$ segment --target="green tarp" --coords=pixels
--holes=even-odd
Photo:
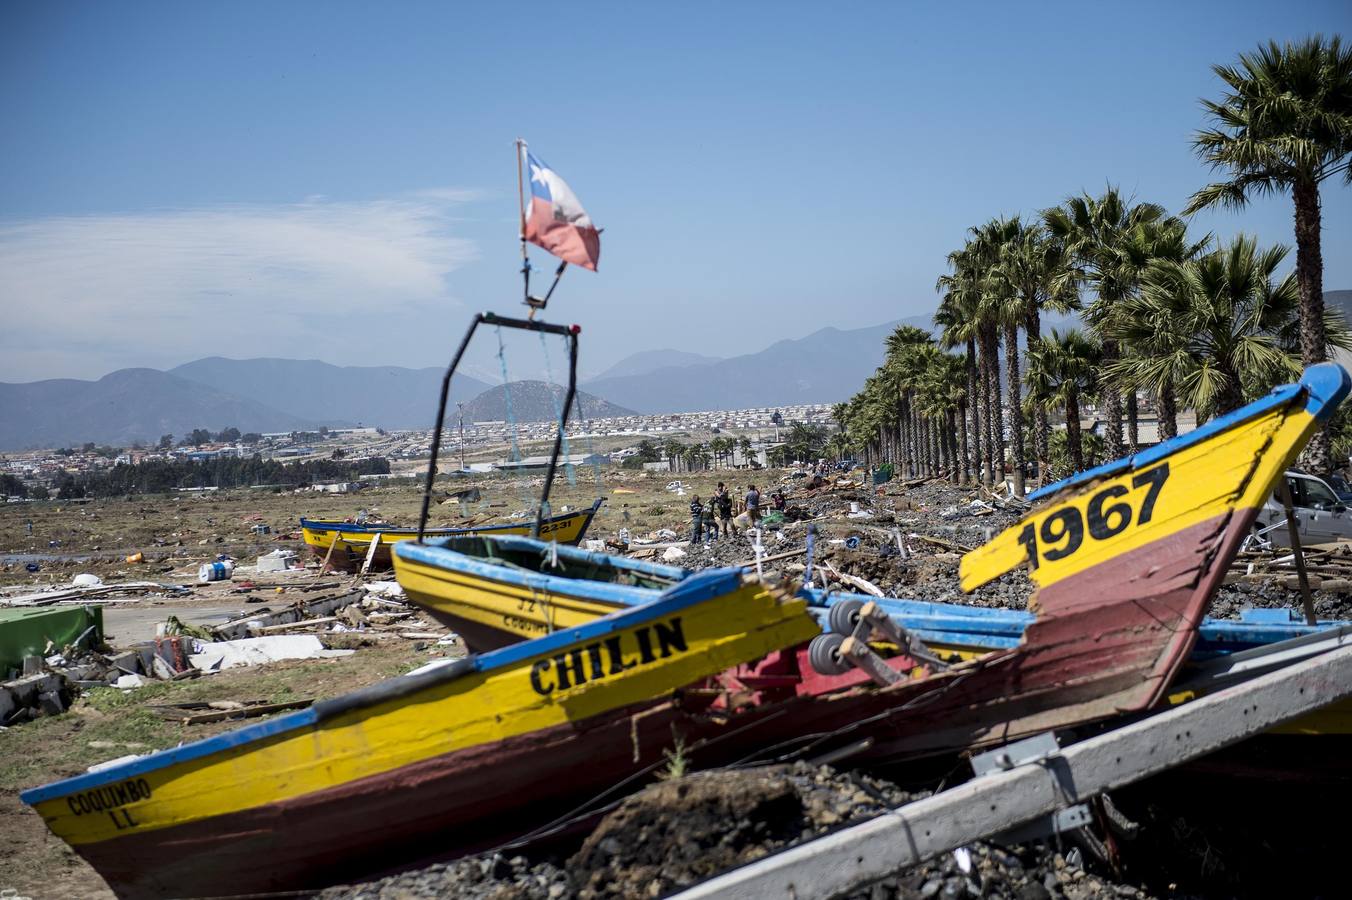
[[[4,680],[11,670],[21,670],[23,659],[28,656],[44,656],[59,652],[66,646],[73,643],[92,626],[96,629],[81,645],[87,647],[101,644],[103,636],[102,606],[64,606],[42,608],[0,609],[0,680]]]

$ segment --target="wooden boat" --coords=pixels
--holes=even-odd
[[[360,525],[343,522],[301,518],[300,523],[304,541],[316,556],[328,560],[331,566],[344,570],[355,570],[362,565],[374,538],[379,538],[372,564],[376,568],[388,569],[391,564],[391,549],[396,543],[418,538],[418,529],[388,525]],[[579,544],[604,500],[598,500],[589,508],[547,517],[541,520],[539,534],[545,539],[568,545]],[[425,537],[434,539],[475,535],[531,535],[535,522],[528,521],[467,527],[425,528]]]
[[[573,548],[523,537],[474,536],[443,539],[429,545],[410,541],[397,545],[394,555],[396,577],[410,599],[463,637],[470,649],[481,650],[494,648],[585,623],[613,612],[650,602],[664,589],[693,575],[691,570]]]
[[[962,663],[943,669],[904,650],[882,662],[907,678],[879,687],[865,670],[833,671],[809,647],[784,652],[723,678],[724,706],[737,711],[737,740],[718,735],[718,750],[695,750],[704,766],[760,745],[813,747],[817,752],[863,740],[859,756],[892,759],[984,745],[1151,708],[1165,699],[1169,685],[1196,645],[1206,610],[1257,511],[1291,461],[1348,392],[1350,379],[1339,366],[1328,364],[1309,368],[1302,379],[1180,438],[1055,484],[1032,496],[1039,504],[1023,521],[961,560],[960,585],[968,591],[1019,566],[1027,566],[1038,590],[1030,604],[1032,615],[1011,647],[978,648]],[[433,548],[405,545],[395,555],[434,569],[449,562]],[[473,574],[486,582],[504,577],[480,561]],[[684,734],[702,733],[696,715],[682,724]],[[620,598],[632,589],[611,587],[609,592]]]
[[[641,606],[516,646],[396,679],[265,722],[25,792],[21,797],[124,897],[231,895],[320,886],[378,867],[476,845],[505,829],[518,829],[562,800],[611,786],[617,772],[632,770],[640,731],[647,747],[669,747],[672,733],[656,734],[658,718],[635,725],[634,715],[682,685],[804,640],[819,631],[802,601],[753,583],[738,569],[722,569],[696,574]]]
[[[924,674],[883,687],[851,688],[842,693],[820,683],[794,689],[799,695],[783,704],[796,727],[811,735],[818,749],[868,738],[859,756],[888,759],[990,744],[1151,708],[1165,699],[1171,682],[1195,645],[1206,609],[1264,500],[1319,424],[1330,417],[1352,384],[1341,366],[1324,364],[1309,368],[1298,384],[1288,385],[1183,437],[1075,476],[1031,495],[1040,504],[1021,521],[960,561],[960,586],[969,591],[1021,565],[1038,588],[1028,607],[1035,615],[1017,644],[935,672],[903,652],[886,663],[896,671]],[[837,676],[863,686],[865,675],[856,670]]]

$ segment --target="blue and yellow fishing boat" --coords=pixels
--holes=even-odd
[[[428,543],[403,542],[394,549],[395,576],[410,599],[463,637],[470,648],[486,650],[583,624],[616,611],[651,602],[665,589],[693,575],[690,570],[569,547],[524,537],[475,536],[447,538]]]
[[[659,762],[672,737],[661,715],[637,716],[656,700],[715,673],[808,639],[820,631],[801,601],[748,580],[740,570],[723,568],[694,575],[643,605],[518,645],[383,683],[279,718],[22,793],[56,835],[69,843],[123,897],[205,896],[320,887],[361,873],[527,831],[562,802],[612,787],[618,774]]]
[[[300,523],[304,542],[316,556],[327,561],[332,568],[351,571],[360,567],[370,551],[373,539],[378,539],[371,566],[387,570],[392,563],[391,548],[397,543],[416,539],[419,533],[417,528],[381,524],[377,525],[301,518]],[[540,538],[566,545],[576,545],[583,539],[603,500],[598,498],[590,508],[544,517],[539,524]],[[536,523],[532,520],[512,523],[487,524],[469,527],[425,528],[424,539],[438,539],[482,535],[500,536],[530,535]]]

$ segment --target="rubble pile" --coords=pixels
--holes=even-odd
[[[114,648],[105,641],[100,607],[81,603],[96,598],[106,604],[116,593],[124,599],[191,600],[206,590],[212,597],[244,595],[244,603],[261,603],[264,596],[255,581],[199,579],[198,589],[150,582],[106,585],[93,575],[78,575],[70,586],[51,591],[7,598],[8,606],[0,606],[0,623],[8,636],[17,630],[13,622],[23,616],[78,621],[71,640],[27,647],[15,666],[0,666],[0,726],[11,726],[33,718],[64,713],[81,691],[101,686],[132,690],[156,681],[179,681],[228,669],[291,659],[316,659],[351,655],[358,647],[389,639],[411,642],[414,649],[462,655],[464,648],[458,637],[404,601],[403,590],[394,582],[338,583],[331,581],[297,583],[273,589],[302,595],[301,599],[244,610],[223,624],[207,626],[186,624],[171,611],[157,628],[155,637]],[[269,554],[247,575],[292,573],[313,578],[303,570],[282,568],[295,554]],[[226,578],[244,570],[227,566]],[[88,616],[91,627],[84,629],[82,616]]]
[[[539,859],[490,853],[412,871],[365,884],[331,888],[318,895],[325,900],[387,900],[452,896],[498,900],[555,900],[565,897],[592,899],[665,896],[727,870],[843,827],[873,818],[885,810],[921,797],[880,778],[800,762],[794,765],[702,773],[659,783],[619,803],[570,856]],[[1148,897],[1149,893],[1084,869],[1081,851],[1040,844],[1007,848],[980,843],[894,874],[849,896],[853,900],[985,897],[1024,900],[1052,898]]]

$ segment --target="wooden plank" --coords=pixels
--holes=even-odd
[[[1299,587],[1302,595],[1302,601],[1308,624],[1315,625],[1317,620],[1314,609],[1309,581],[1305,568],[1298,528],[1287,478],[1280,478],[1276,493],[1284,508]]]
[[[318,571],[316,577],[324,575],[328,570],[331,557],[339,539],[340,531],[334,530],[330,544]]]
[[[378,532],[372,536],[365,558],[357,576],[357,581],[365,577],[369,571],[375,554],[381,542],[381,537]]]
[[[155,710],[161,717],[188,725],[204,724],[238,718],[256,717],[277,712],[308,707],[313,703],[312,697],[301,700],[267,704],[243,705],[238,708],[198,713],[185,713],[170,707],[159,707]]]
[[[879,817],[736,869],[675,895],[679,900],[775,898],[836,896],[944,852],[987,837],[1176,766],[1352,695],[1352,647],[1344,647],[1284,668],[1063,749],[1059,756],[980,778],[888,812]]]

